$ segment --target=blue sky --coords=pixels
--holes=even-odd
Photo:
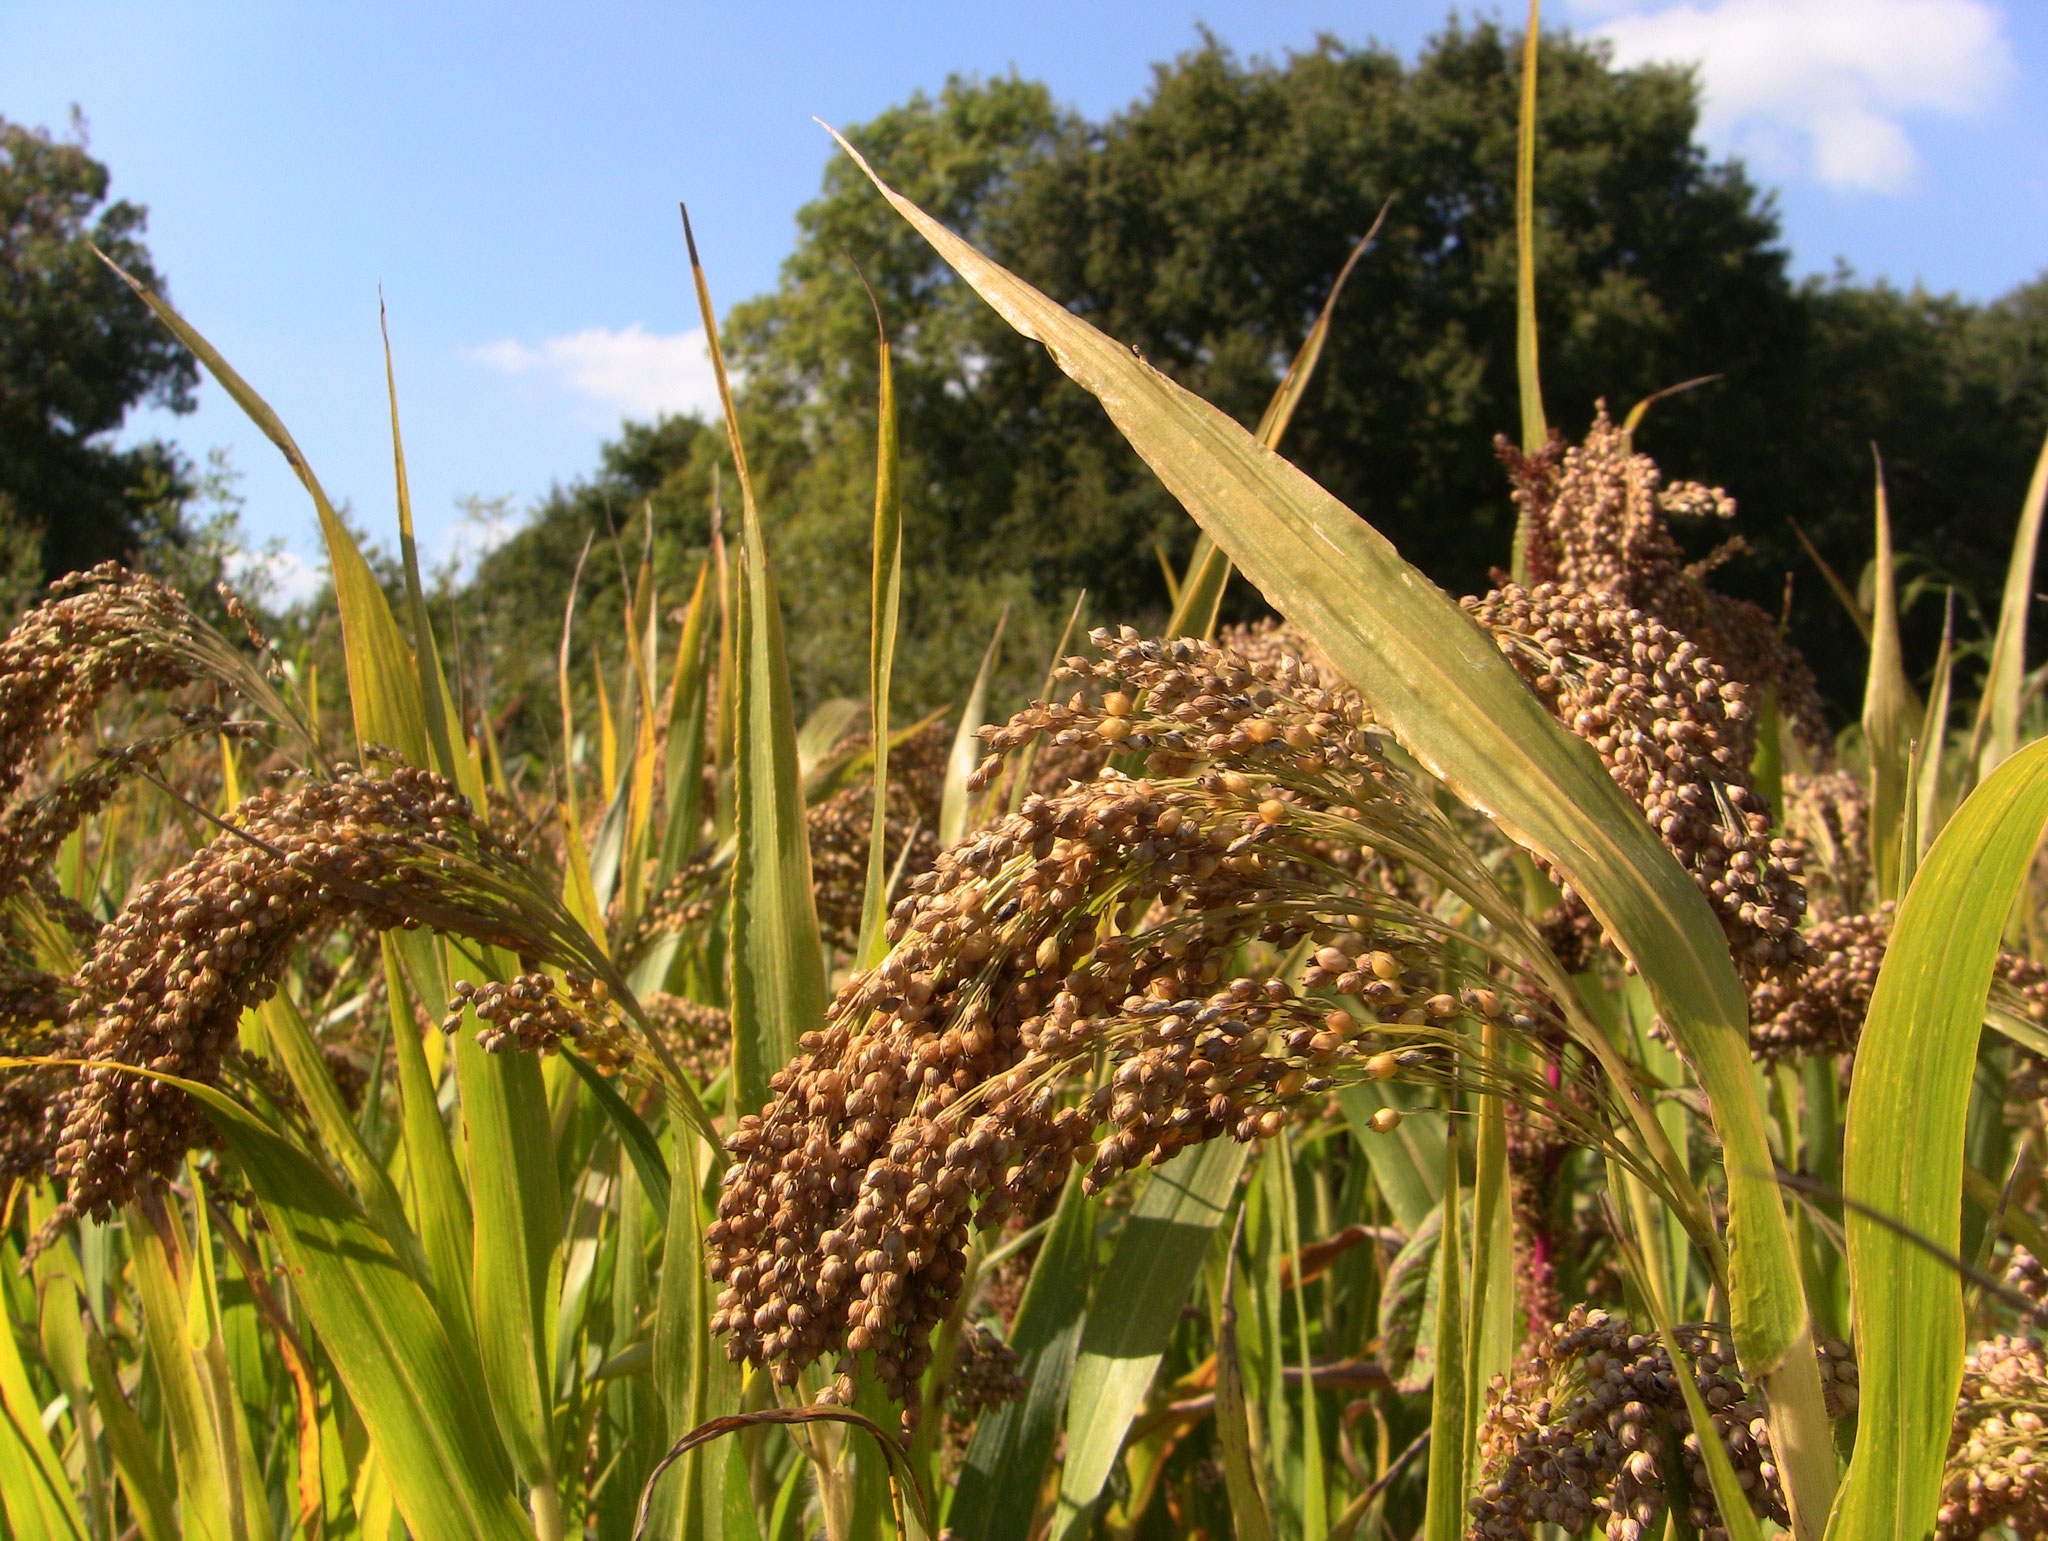
[[[955,73],[1020,71],[1092,117],[1108,114],[1146,90],[1152,65],[1192,45],[1200,21],[1243,55],[1306,47],[1320,31],[1413,52],[1448,14],[1443,0],[1330,5],[1278,0],[1038,0],[1028,6],[907,0],[861,5],[599,3],[524,6],[11,0],[0,6],[0,115],[62,131],[76,103],[121,195],[150,206],[150,245],[179,305],[278,408],[329,487],[377,532],[391,529],[393,499],[376,307],[380,281],[390,307],[414,500],[428,555],[458,555],[488,536],[457,511],[463,497],[506,498],[521,511],[553,482],[585,473],[623,414],[702,404],[709,393],[674,206],[688,198],[720,306],[771,286],[828,151],[811,115],[851,124]],[[1986,299],[2048,268],[2048,4],[1969,0],[1553,0],[1545,19],[1610,36],[1621,59],[1682,58],[1701,66],[1708,140],[1776,188],[1797,269],[1825,273],[1844,260],[1859,273]],[[309,506],[281,462],[210,384],[193,416],[137,415],[128,433],[169,435],[196,457],[222,446],[239,472],[251,536],[286,541],[288,587],[317,559]]]

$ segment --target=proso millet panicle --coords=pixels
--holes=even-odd
[[[1666,1345],[1635,1330],[1627,1317],[1580,1305],[1552,1328],[1508,1384],[1497,1378],[1488,1395],[1481,1431],[1482,1463],[1470,1534],[1474,1539],[1535,1537],[1546,1523],[1576,1537],[1598,1532],[1609,1541],[1651,1541],[1661,1534],[1673,1478],[1682,1469],[1690,1499],[1688,1522],[1706,1541],[1727,1541],[1695,1431]],[[1687,1366],[1755,1515],[1787,1523],[1762,1400],[1741,1379],[1732,1349],[1717,1345],[1704,1331],[1681,1329],[1677,1333]],[[1856,1407],[1858,1378],[1846,1344],[1831,1341],[1818,1351],[1824,1394],[1836,1415]]]
[[[1967,1356],[1943,1480],[1937,1535],[1941,1541],[1971,1541],[2003,1526],[2025,1541],[2048,1537],[2048,1350],[2037,1336],[2000,1335],[1977,1344]]]
[[[115,689],[170,689],[189,683],[195,675],[173,641],[194,624],[182,597],[161,582],[110,563],[51,585],[55,597],[27,612],[0,643],[0,798],[12,797],[36,763],[39,744],[52,734],[77,737],[87,729],[94,709]]]
[[[1668,525],[1670,517],[1733,519],[1736,503],[1723,489],[1689,481],[1667,481],[1651,457],[1635,452],[1629,431],[1611,420],[1602,401],[1582,443],[1573,447],[1556,436],[1533,456],[1524,456],[1502,437],[1495,445],[1514,485],[1514,499],[1525,514],[1529,539],[1525,550],[1529,582],[1600,594],[1621,607],[1641,610],[1688,637],[1760,700],[1766,688],[1775,691],[1783,717],[1814,755],[1825,759],[1830,747],[1826,715],[1810,668],[1767,611],[1714,590],[1703,582],[1706,572],[1745,547],[1737,536],[1701,563],[1688,564]]]
[[[99,934],[78,976],[72,1019],[84,1031],[83,1057],[101,1062],[81,1069],[69,1094],[51,1107],[55,1170],[68,1189],[58,1220],[84,1214],[103,1219],[148,1175],[165,1172],[208,1133],[204,1115],[185,1094],[114,1066],[131,1065],[204,1082],[214,1081],[244,1009],[271,996],[296,940],[344,912],[375,928],[417,925],[423,911],[456,920],[472,935],[525,950],[531,945],[511,922],[458,888],[451,873],[459,858],[487,869],[517,870],[522,857],[503,845],[447,781],[424,771],[401,768],[384,777],[348,772],[331,781],[309,781],[259,793],[235,811],[233,826],[164,878],[146,886]]]
[[[1593,746],[1616,783],[1631,797],[1714,906],[1740,970],[1752,982],[1798,968],[1809,954],[1798,928],[1805,906],[1798,846],[1771,836],[1770,810],[1752,787],[1750,705],[1745,691],[1689,641],[1654,618],[1594,592],[1541,583],[1530,590],[1511,585],[1464,604],[1560,721]]]
[[[1852,1054],[1860,1037],[1895,921],[1895,906],[1886,902],[1871,914],[1851,914],[1818,923],[1806,933],[1816,962],[1797,979],[1766,979],[1753,988],[1750,1004],[1752,1054],[1764,1061],[1814,1055]],[[2048,1022],[2048,972],[2011,950],[2001,950],[1995,966],[1994,993],[2036,1022]],[[2028,1054],[2024,1063],[2037,1063]]]
[[[1064,705],[1037,704],[986,735],[997,752],[976,773],[983,786],[1001,771],[1000,755],[1041,736],[1068,747],[1088,741],[1146,755],[1147,779],[1114,772],[1024,801],[1018,812],[942,855],[891,913],[886,960],[848,981],[793,1063],[773,1077],[774,1101],[739,1122],[717,1220],[706,1231],[712,1276],[723,1285],[713,1322],[735,1355],[768,1365],[783,1385],[828,1352],[871,1353],[884,1386],[902,1401],[929,1360],[929,1338],[962,1283],[967,1231],[1037,1207],[1082,1160],[1092,1185],[1220,1135],[1247,1140],[1276,1133],[1292,1104],[1328,1091],[1333,1073],[1423,1075],[1448,1061],[1458,1018],[1508,1010],[1493,989],[1446,990],[1427,916],[1368,890],[1336,895],[1309,845],[1342,831],[1420,837],[1401,820],[1424,822],[1344,702],[1293,661],[1260,669],[1214,645],[1101,634],[1102,661],[1069,660],[1066,673],[1085,687]],[[1299,986],[1268,973],[1235,975],[1228,963],[1245,943],[1315,951]],[[1111,1080],[1072,1104],[1062,1094],[1101,1058]],[[1325,987],[1355,999],[1355,1010],[1300,994]],[[852,1394],[844,1375],[826,1399]]]

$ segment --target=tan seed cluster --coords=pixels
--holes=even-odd
[[[1785,820],[1788,830],[1802,841],[1810,857],[1805,874],[1813,914],[1824,921],[1869,910],[1872,898],[1869,828],[1870,809],[1867,792],[1858,778],[1844,771],[1829,771],[1809,776],[1788,776],[1785,780]]]
[[[1737,536],[1702,563],[1688,565],[1668,525],[1670,517],[1732,519],[1736,503],[1722,489],[1688,481],[1667,482],[1651,457],[1634,452],[1630,434],[1610,419],[1602,402],[1582,444],[1572,447],[1557,437],[1533,456],[1524,457],[1503,439],[1495,445],[1514,482],[1514,499],[1526,515],[1531,536],[1526,553],[1530,580],[1601,593],[1628,607],[1641,610],[1696,641],[1730,676],[1752,688],[1759,700],[1766,687],[1775,690],[1783,714],[1812,751],[1824,757],[1829,743],[1826,718],[1811,670],[1797,650],[1785,642],[1774,619],[1755,605],[1715,592],[1702,581],[1708,571],[1744,547]]]
[[[1398,785],[1340,699],[1292,659],[1261,671],[1221,647],[1098,633],[1101,661],[1069,660],[1067,676],[1085,683],[1065,705],[1037,704],[986,735],[998,752],[976,774],[983,786],[1001,772],[1000,754],[1043,737],[1070,746],[1091,740],[1145,755],[1154,780],[1114,772],[1024,801],[1018,812],[943,854],[891,913],[888,958],[846,984],[796,1060],[773,1078],[774,1101],[739,1124],[718,1217],[707,1232],[712,1274],[722,1285],[713,1328],[730,1336],[732,1354],[770,1365],[783,1384],[827,1352],[871,1352],[885,1386],[902,1400],[929,1360],[929,1336],[961,1285],[968,1232],[1038,1208],[1082,1159],[1094,1184],[1222,1134],[1246,1140],[1276,1133],[1292,1105],[1327,1092],[1333,1073],[1422,1076],[1444,1059],[1459,1016],[1504,1009],[1493,992],[1447,993],[1419,913],[1362,893],[1338,924],[1326,872],[1295,842],[1400,816]],[[1283,956],[1302,943],[1321,946],[1301,984],[1229,966],[1248,943]],[[1109,1078],[1075,1104],[1063,1094],[1101,1062]],[[1358,993],[1356,1012],[1302,995],[1304,987]],[[844,1376],[827,1398],[851,1394]]]
[[[2008,1261],[2006,1284],[2030,1303],[2037,1315],[2048,1312],[2048,1266],[2025,1247],[2015,1245]]]
[[[1509,1384],[1497,1379],[1488,1394],[1481,1434],[1482,1464],[1478,1494],[1470,1502],[1473,1538],[1532,1538],[1547,1523],[1574,1537],[1597,1531],[1609,1541],[1651,1541],[1662,1534],[1673,1478],[1682,1471],[1690,1501],[1687,1521],[1699,1535],[1717,1541],[1727,1538],[1670,1354],[1660,1342],[1635,1331],[1626,1317],[1578,1305],[1548,1333]],[[1787,1521],[1762,1401],[1739,1376],[1732,1353],[1702,1331],[1681,1329],[1677,1334],[1692,1377],[1756,1516]],[[1836,1410],[1855,1407],[1857,1378],[1845,1344],[1834,1342],[1819,1352],[1824,1388]]]
[[[685,932],[708,917],[715,907],[719,871],[714,852],[706,849],[682,864],[664,887],[647,904],[630,933],[619,943],[618,956],[623,965],[643,957],[659,937]]]
[[[873,793],[871,779],[864,776],[808,809],[807,817],[816,904],[822,934],[829,945],[848,952],[858,943],[872,835]],[[949,724],[937,720],[891,747],[884,841],[885,871],[894,873],[900,861],[906,879],[929,869],[939,850],[937,831],[953,731]],[[869,748],[865,735],[853,747],[857,756]],[[903,856],[906,842],[911,846],[907,862]]]
[[[1544,583],[1528,591],[1512,585],[1465,604],[1558,719],[1593,746],[1616,783],[1632,798],[1715,907],[1739,967],[1752,982],[1799,967],[1809,951],[1797,928],[1805,907],[1798,846],[1770,835],[1770,810],[1754,790],[1749,772],[1750,704],[1746,694],[1692,643],[1653,617],[1592,591]]]
[[[148,1174],[164,1172],[207,1133],[204,1116],[185,1094],[114,1067],[128,1064],[201,1081],[213,1081],[245,1008],[272,995],[292,947],[307,932],[346,911],[377,928],[418,925],[421,913],[450,914],[450,868],[458,858],[513,868],[520,856],[500,846],[447,781],[424,772],[402,768],[383,778],[356,773],[264,791],[241,805],[226,832],[165,877],[144,887],[121,914],[101,930],[81,971],[70,1013],[89,1064],[44,1114],[53,1132],[53,1170],[68,1186],[57,1223],[79,1213],[104,1219]],[[473,936],[525,950],[517,926],[478,907],[455,914]]]
[[[1943,1481],[1937,1535],[1944,1541],[1966,1541],[2008,1527],[2011,1535],[2030,1541],[2048,1537],[2048,1352],[2039,1338],[2001,1335],[1977,1344],[1967,1358]]]
[[[716,1078],[731,1060],[731,1020],[727,1011],[668,993],[656,993],[641,1002],[649,1024],[668,1046],[680,1066],[703,1088]]]
[[[182,597],[158,581],[109,563],[51,585],[56,597],[27,612],[0,643],[0,797],[12,797],[37,761],[37,749],[48,736],[78,737],[88,729],[92,713],[113,689],[169,689],[188,683],[193,675],[171,640],[193,625]]]
[[[1816,962],[1798,979],[1766,979],[1753,988],[1750,1004],[1752,1053],[1763,1061],[1815,1055],[1845,1055],[1855,1051],[1892,930],[1896,907],[1887,902],[1872,913],[1847,915],[1812,926],[1806,935]],[[2048,1022],[2048,973],[2012,951],[2000,952],[1994,988],[2010,995],[2013,1005],[2038,1022]]]
[[[478,1019],[477,1041],[489,1054],[515,1051],[554,1053],[567,1044],[595,1063],[608,1067],[623,1063],[630,1057],[619,1018],[609,1003],[605,986],[578,968],[566,971],[567,1000],[553,977],[540,971],[525,972],[508,981],[459,982],[440,1028],[449,1035],[460,1029],[466,1008]]]
[[[952,1372],[948,1382],[947,1396],[952,1412],[965,1421],[991,1408],[1021,1400],[1029,1387],[1019,1368],[1021,1362],[1016,1351],[985,1323],[971,1325],[961,1333],[955,1346]]]

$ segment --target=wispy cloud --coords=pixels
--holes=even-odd
[[[315,597],[327,577],[325,564],[312,563],[279,543],[260,550],[241,550],[230,555],[225,564],[228,581],[239,591],[265,604],[288,606],[303,603]]]
[[[1809,173],[1828,186],[1898,194],[1913,189],[1920,165],[1908,128],[1916,114],[1968,114],[2010,85],[2016,70],[2000,9],[1986,0],[1724,0],[1622,9],[1597,1],[1582,7],[1611,13],[1593,31],[1613,44],[1617,64],[1659,61],[1697,63],[1704,88],[1703,128],[1709,140],[1752,157],[1774,174]]]
[[[719,406],[703,329],[672,334],[653,333],[637,322],[622,329],[591,328],[542,340],[537,346],[510,339],[492,342],[470,350],[471,357],[508,375],[533,378],[629,416],[645,418],[664,413],[694,412],[714,416]]]

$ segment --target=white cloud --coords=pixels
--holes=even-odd
[[[652,333],[637,322],[622,329],[591,328],[542,340],[537,346],[507,339],[470,349],[471,357],[508,375],[536,378],[629,416],[648,418],[663,413],[693,412],[715,416],[719,406],[704,333],[701,328],[675,334]]]
[[[225,564],[228,582],[239,591],[264,604],[286,606],[302,603],[315,597],[326,578],[326,565],[310,562],[281,544],[275,543],[262,550],[241,550],[230,555]]]
[[[1779,175],[1803,168],[1833,188],[1900,193],[1912,188],[1920,165],[1906,123],[1918,114],[1968,114],[2007,86],[2016,71],[2001,12],[1990,0],[1708,0],[1653,8],[1629,8],[1593,29],[1612,44],[1619,65],[1668,60],[1698,64],[1704,89],[1703,129],[1709,139],[1754,157]]]

